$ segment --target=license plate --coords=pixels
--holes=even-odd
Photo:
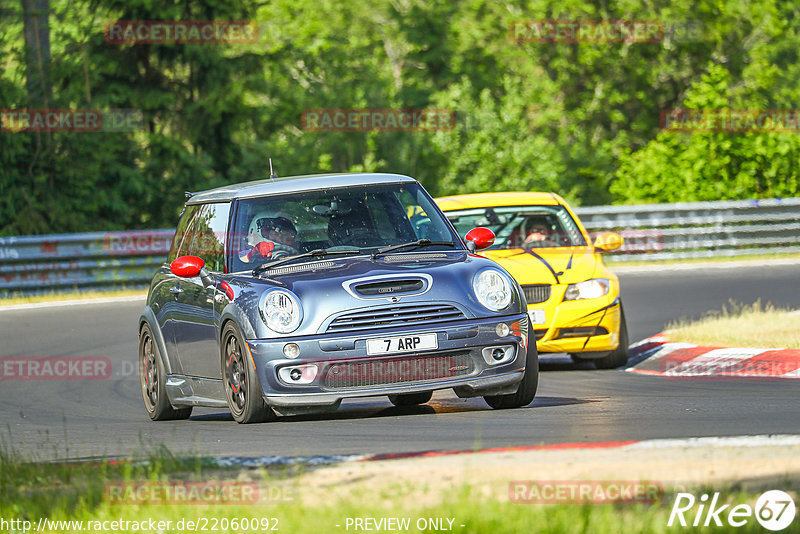
[[[367,354],[372,355],[389,354],[429,350],[438,348],[437,334],[433,333],[426,334],[418,334],[403,336],[367,339]]]
[[[541,309],[536,309],[534,310],[528,310],[528,314],[531,320],[532,324],[545,324],[546,321],[545,310]]]

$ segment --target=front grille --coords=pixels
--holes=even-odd
[[[542,339],[546,334],[548,330],[546,329],[535,329],[534,332],[534,336],[536,341],[538,341]]]
[[[384,328],[423,324],[426,326],[430,324],[451,321],[465,318],[464,314],[454,306],[443,304],[406,304],[373,308],[341,315],[333,320],[327,328],[327,332],[342,332],[361,329]]]
[[[425,356],[415,355],[402,357],[336,362],[327,369],[322,382],[322,387],[326,389],[362,388],[398,384],[422,383],[470,375],[476,368],[468,350],[450,353]]]
[[[551,292],[551,285],[547,284],[537,284],[533,285],[523,285],[522,287],[528,304],[533,304],[545,302],[550,298]]]

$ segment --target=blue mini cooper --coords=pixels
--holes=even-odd
[[[492,244],[495,235],[486,228],[474,228],[463,241],[420,184],[410,177],[388,174],[336,174],[268,179],[229,186],[191,195],[181,216],[168,258],[153,278],[139,325],[139,372],[144,405],[152,420],[188,419],[194,406],[228,407],[237,423],[264,421],[282,416],[337,409],[343,399],[386,395],[394,405],[413,405],[428,402],[434,390],[453,389],[459,397],[483,396],[492,408],[514,408],[532,403],[538,384],[538,358],[526,311],[525,297],[518,284],[500,265],[473,253]]]

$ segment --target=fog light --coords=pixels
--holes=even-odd
[[[510,330],[509,326],[505,323],[499,323],[496,327],[496,332],[497,336],[501,337],[505,337],[509,334]]]
[[[281,381],[290,385],[307,385],[312,383],[316,378],[318,371],[317,365],[313,364],[301,365],[281,368],[278,373]]]
[[[513,361],[515,357],[517,345],[503,345],[501,346],[493,346],[482,348],[482,354],[483,358],[487,365],[492,366],[503,364]]]
[[[298,345],[294,343],[287,343],[283,348],[283,352],[286,357],[292,359],[297,358],[300,354],[300,349]]]

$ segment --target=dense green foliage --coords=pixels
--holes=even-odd
[[[496,190],[555,190],[578,204],[680,201],[798,195],[800,140],[797,133],[685,133],[660,130],[659,112],[671,109],[793,109],[800,100],[800,6],[781,0],[642,0],[600,1],[373,0],[49,0],[51,108],[142,110],[143,128],[127,133],[0,132],[0,235],[173,226],[185,192],[265,177],[267,157],[272,157],[280,175],[338,171],[387,171],[413,175],[437,195]],[[103,38],[105,24],[117,20],[257,20],[260,39],[251,44],[111,44]],[[453,130],[429,132],[312,132],[301,128],[302,111],[323,108],[441,108],[455,110],[459,121]],[[519,43],[512,40],[508,25],[523,19],[600,20],[630,19],[659,21],[668,31],[655,43]],[[0,109],[38,108],[27,84],[22,0],[5,0],[0,7]]]

